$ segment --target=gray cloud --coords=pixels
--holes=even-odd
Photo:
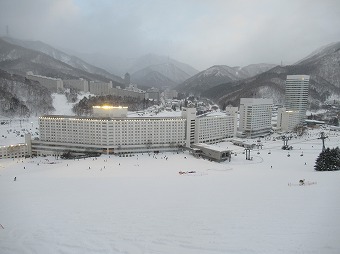
[[[209,1],[197,0],[139,0],[29,0],[0,0],[0,34],[5,35],[7,24],[13,37],[29,40],[40,40],[57,47],[65,48],[84,53],[102,53],[115,56],[137,57],[149,53],[166,55],[189,64],[198,69],[203,69],[215,64],[224,64],[232,66],[263,62],[279,64],[282,60],[285,64],[294,63],[319,47],[340,39],[340,2],[336,0],[310,1],[304,0],[262,0],[254,1],[250,0],[232,1],[213,0]]]

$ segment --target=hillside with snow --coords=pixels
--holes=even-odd
[[[189,65],[180,62],[175,60],[168,57],[151,54],[147,54],[132,61],[131,65],[128,69],[128,71],[131,75],[131,81],[139,86],[154,87],[165,89],[166,88],[172,88],[177,85],[181,83],[192,76],[199,72]]]
[[[51,77],[65,79],[73,79],[82,78],[90,80],[108,82],[112,79],[113,85],[123,85],[116,81],[117,77],[108,74],[104,75],[104,73],[99,74],[92,68],[93,73],[84,70],[80,66],[74,67],[62,61],[67,61],[63,58],[60,60],[42,52],[16,45],[8,42],[0,38],[0,69],[12,73],[20,75],[24,77],[28,71],[32,71],[34,74]],[[122,79],[118,78],[121,82]]]
[[[90,73],[96,74],[120,83],[123,83],[123,80],[119,77],[110,73],[109,72],[90,64],[75,56],[70,55],[47,44],[40,41],[26,41],[8,37],[1,37],[1,39],[9,43],[23,47],[29,49],[43,53],[57,60],[65,63],[77,69]]]

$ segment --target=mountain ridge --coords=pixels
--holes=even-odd
[[[229,82],[239,80],[245,79],[274,67],[275,65],[260,63],[262,64],[254,64],[243,67],[232,67],[225,65],[215,65],[207,69],[202,71],[186,80],[182,83],[176,87],[180,92],[187,93],[194,90],[196,94],[202,94],[206,90],[210,89],[220,84]]]
[[[0,68],[10,73],[14,73],[20,75],[25,76],[28,71],[31,71],[35,74],[57,78],[66,79],[73,79],[84,78],[90,80],[108,82],[112,80],[98,74],[90,73],[76,68],[52,57],[44,53],[12,44],[0,39]],[[113,85],[122,85],[122,83],[117,82],[113,80]]]
[[[62,51],[55,48],[43,42],[39,41],[27,41],[6,37],[2,37],[0,38],[7,42],[11,44],[43,53],[50,56],[55,59],[65,63],[77,69],[94,74],[99,75],[119,83],[123,83],[123,79],[118,76],[114,75],[103,69],[92,65],[75,56],[67,54]]]

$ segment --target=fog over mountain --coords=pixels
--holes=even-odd
[[[51,54],[51,56],[40,51],[30,49],[20,46],[12,44],[0,38],[0,69],[4,70],[11,73],[15,73],[20,75],[25,76],[28,71],[32,71],[34,74],[57,78],[65,79],[84,78],[89,80],[109,82],[111,79],[114,85],[121,85],[123,81],[122,79],[96,67],[90,65],[79,59],[76,61],[67,61],[73,58],[63,53],[58,51],[61,54]],[[82,63],[82,69],[77,68],[78,63]],[[69,64],[77,65],[76,67]],[[116,80],[122,81],[118,83]],[[63,61],[69,62],[67,64]],[[87,68],[87,71],[83,70]],[[62,56],[60,60],[60,55]]]
[[[224,65],[216,65],[209,68],[193,76],[186,80],[175,88],[180,91],[189,93],[198,94],[215,86],[224,83],[249,78],[266,71],[274,67],[276,65],[260,63],[262,64],[255,64],[249,65],[245,67],[231,67]]]
[[[267,63],[279,65],[282,61],[284,65],[293,64],[317,48],[340,39],[340,30],[335,28],[340,27],[340,2],[336,0],[310,1],[304,0],[254,1],[250,0],[234,1],[229,0],[203,1],[188,0],[158,1],[153,0],[133,1],[50,0],[46,1],[38,0],[1,0],[0,5],[0,36],[8,36],[22,40],[41,41],[61,50],[67,49],[74,55],[103,69],[104,65],[116,68],[150,53],[155,55],[166,56],[188,64],[201,71],[214,65],[245,66],[254,63]],[[117,75],[121,74],[105,68],[109,72]],[[88,55],[87,59],[81,56]]]
[[[162,88],[167,87],[173,87],[183,82],[188,79],[192,76],[199,72],[189,65],[175,60],[168,57],[153,55],[154,54],[149,54],[136,59],[133,63],[129,68],[129,73],[131,73],[131,81],[139,85]]]
[[[121,83],[123,83],[123,81],[120,77],[113,75],[107,71],[103,69],[99,68],[88,63],[79,58],[65,53],[47,44],[40,41],[25,41],[9,37],[2,37],[1,39],[11,44],[17,45],[26,48],[31,49],[35,51],[41,52],[55,59],[65,63],[73,67],[81,70],[87,72],[100,75],[108,79]]]

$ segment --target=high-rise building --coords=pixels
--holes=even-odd
[[[285,106],[288,111],[299,111],[299,123],[301,124],[305,120],[308,101],[309,82],[310,76],[308,75],[287,75],[286,84],[286,91]]]
[[[240,110],[239,129],[246,137],[253,138],[270,134],[272,127],[271,122],[273,102],[273,99],[251,98],[240,98]]]
[[[124,76],[124,81],[125,85],[129,85],[131,82],[131,77],[129,73],[126,73]]]

